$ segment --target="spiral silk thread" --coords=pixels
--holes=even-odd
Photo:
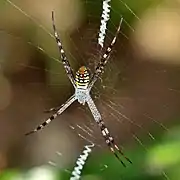
[[[110,7],[109,2],[112,0],[104,0],[103,3],[103,10],[101,18],[100,33],[99,31],[98,43],[101,47],[102,49],[104,45],[104,41],[107,27],[107,23],[110,18],[110,9],[111,5]]]
[[[83,151],[81,155],[79,157],[76,162],[76,167],[75,165],[74,169],[71,174],[73,175],[71,177],[70,180],[79,180],[81,176],[82,170],[85,164],[87,159],[91,152],[93,147],[94,147],[94,144],[90,144],[92,145],[87,145],[85,146]]]

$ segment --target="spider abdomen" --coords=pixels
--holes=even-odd
[[[75,81],[77,88],[82,89],[87,89],[90,79],[88,71],[86,67],[85,66],[81,66],[83,67],[80,67],[78,71],[76,72],[76,76]]]

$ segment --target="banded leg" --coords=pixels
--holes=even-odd
[[[66,56],[65,53],[64,49],[63,49],[61,41],[59,36],[57,32],[54,20],[54,13],[52,10],[52,19],[54,34],[58,47],[59,51],[62,61],[63,65],[68,77],[69,77],[70,80],[74,87],[75,87],[74,77],[73,72],[70,66],[69,61],[68,61]]]
[[[124,153],[123,153],[115,142],[114,138],[111,136],[107,128],[102,120],[98,123],[98,124],[101,130],[102,134],[105,139],[106,143],[109,147],[111,151],[122,164],[125,168],[126,166],[124,163],[119,157],[115,151],[116,150],[130,163],[132,164],[132,162],[129,158],[124,155]]]
[[[60,108],[56,113],[51,116],[44,122],[36,128],[33,130],[25,134],[25,135],[29,135],[38,131],[42,129],[47,125],[59,115],[65,111],[76,99],[75,95],[74,95],[70,97]]]
[[[120,159],[116,152],[117,150],[128,162],[132,163],[129,158],[128,159],[120,149],[116,143],[115,143],[114,139],[110,134],[106,126],[105,127],[103,120],[102,122],[102,118],[94,102],[90,96],[89,97],[87,103],[92,114],[99,127],[104,138],[106,143],[110,149],[110,150],[121,163],[124,167],[125,166],[124,162]]]
[[[118,35],[120,31],[122,22],[123,22],[123,18],[121,18],[118,28],[114,37],[111,43],[108,47],[103,55],[101,56],[100,61],[97,66],[93,75],[90,81],[89,88],[90,89],[92,88],[94,84],[101,75],[103,71],[104,67],[106,64],[109,58],[112,51],[112,49],[116,41]]]
[[[44,113],[56,112],[57,111],[61,108],[64,104],[63,105],[56,107],[51,108],[47,110],[44,110]]]

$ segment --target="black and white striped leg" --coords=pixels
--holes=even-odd
[[[106,126],[105,126],[103,121],[101,119],[98,124],[101,130],[102,134],[105,139],[106,143],[109,147],[111,151],[121,163],[125,168],[126,166],[124,163],[119,157],[116,152],[117,151],[130,163],[132,163],[132,161],[123,154],[125,153],[123,153],[115,142],[114,139],[110,134]]]
[[[52,19],[54,34],[58,47],[59,51],[62,61],[63,65],[68,77],[69,77],[70,80],[74,87],[75,87],[74,77],[73,72],[70,66],[69,61],[68,61],[66,56],[65,53],[64,49],[63,49],[61,41],[59,36],[56,30],[56,28],[54,20],[54,13],[52,10]]]
[[[65,103],[66,104],[63,104],[57,112],[51,116],[44,122],[36,128],[33,130],[25,134],[25,135],[29,135],[38,131],[42,129],[52,121],[59,115],[65,111],[76,99],[75,95],[71,96]]]
[[[94,102],[91,97],[90,95],[87,99],[87,103],[92,114],[94,118],[94,119],[100,128],[101,131],[103,136],[105,139],[106,143],[110,149],[111,151],[122,164],[124,166],[125,166],[124,162],[120,159],[116,152],[117,151],[128,161],[131,163],[132,163],[124,154],[120,149],[115,142],[113,137],[110,134],[106,126],[105,126],[103,121],[102,120],[101,114],[99,112]]]
[[[57,106],[59,107],[54,107],[47,110],[44,110],[44,114],[45,113],[55,112],[59,110],[62,106]]]
[[[116,41],[118,35],[120,31],[122,22],[123,22],[123,18],[121,18],[118,28],[115,35],[113,39],[103,55],[101,56],[100,61],[98,64],[92,77],[89,85],[89,89],[91,89],[92,88],[94,84],[101,75],[103,72],[104,67],[106,64],[109,58],[112,51],[112,49]]]

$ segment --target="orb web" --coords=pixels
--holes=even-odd
[[[136,32],[142,23],[144,15],[148,9],[158,4],[154,1],[149,1],[145,3],[140,7],[128,1],[115,0],[110,3],[111,7],[110,20],[108,21],[103,51],[98,45],[98,36],[101,19],[102,9],[102,1],[85,0],[83,1],[74,1],[73,3],[77,4],[74,9],[67,3],[61,3],[62,7],[66,7],[68,11],[61,11],[67,14],[63,16],[57,6],[56,1],[50,3],[46,2],[30,6],[29,1],[24,2],[20,1],[3,0],[3,5],[5,10],[1,12],[4,15],[9,12],[14,13],[14,17],[1,18],[1,25],[0,36],[2,40],[1,65],[5,75],[9,81],[13,84],[16,94],[15,99],[7,111],[13,110],[22,117],[17,123],[25,123],[22,119],[27,118],[26,125],[18,127],[21,131],[28,130],[41,123],[41,119],[45,119],[49,115],[43,113],[44,107],[48,108],[64,103],[69,96],[73,93],[73,89],[66,75],[59,57],[57,46],[53,35],[51,19],[51,11],[54,10],[57,30],[62,38],[62,42],[66,53],[74,72],[82,65],[86,65],[91,73],[93,73],[101,55],[108,46],[116,32],[121,16],[124,17],[121,30],[108,63],[107,64],[103,75],[94,86],[92,92],[92,96],[110,132],[115,138],[119,145],[123,148],[125,153],[128,148],[137,145],[148,151],[148,144],[152,142],[156,141],[155,129],[163,133],[169,130],[168,120],[178,116],[179,94],[180,88],[176,77],[179,72],[179,68],[165,64],[154,62],[150,57],[146,57],[138,45]],[[43,147],[54,146],[53,150],[56,149],[63,167],[64,161],[71,151],[67,151],[61,147],[46,143],[53,140],[55,144],[57,136],[62,135],[68,142],[69,138],[62,134],[67,133],[71,137],[76,135],[75,141],[78,145],[72,154],[78,154],[84,145],[92,142],[97,146],[96,151],[105,151],[107,148],[98,128],[92,116],[87,107],[81,106],[75,103],[71,107],[52,123],[56,127],[50,124],[40,135],[35,135],[29,138],[33,144],[33,138],[37,137],[41,140],[48,137],[49,132],[54,135],[49,136],[49,141],[44,141],[44,144],[37,141],[34,145],[38,145]],[[25,93],[23,103],[27,105],[27,101],[33,108],[25,110],[26,114],[17,109],[23,105],[18,103],[20,93]],[[47,150],[45,155],[51,163],[57,165],[56,161],[52,160]],[[37,148],[33,150],[35,160],[40,154],[34,151],[42,151]],[[40,12],[37,9],[40,5],[44,10]],[[163,176],[168,179],[165,171],[162,171]],[[61,130],[64,133],[58,134],[59,125]],[[39,159],[41,165],[43,157]],[[72,148],[71,143],[67,147]],[[109,167],[105,163],[103,167]],[[101,169],[100,161],[98,168]],[[142,140],[147,136],[146,141]]]

